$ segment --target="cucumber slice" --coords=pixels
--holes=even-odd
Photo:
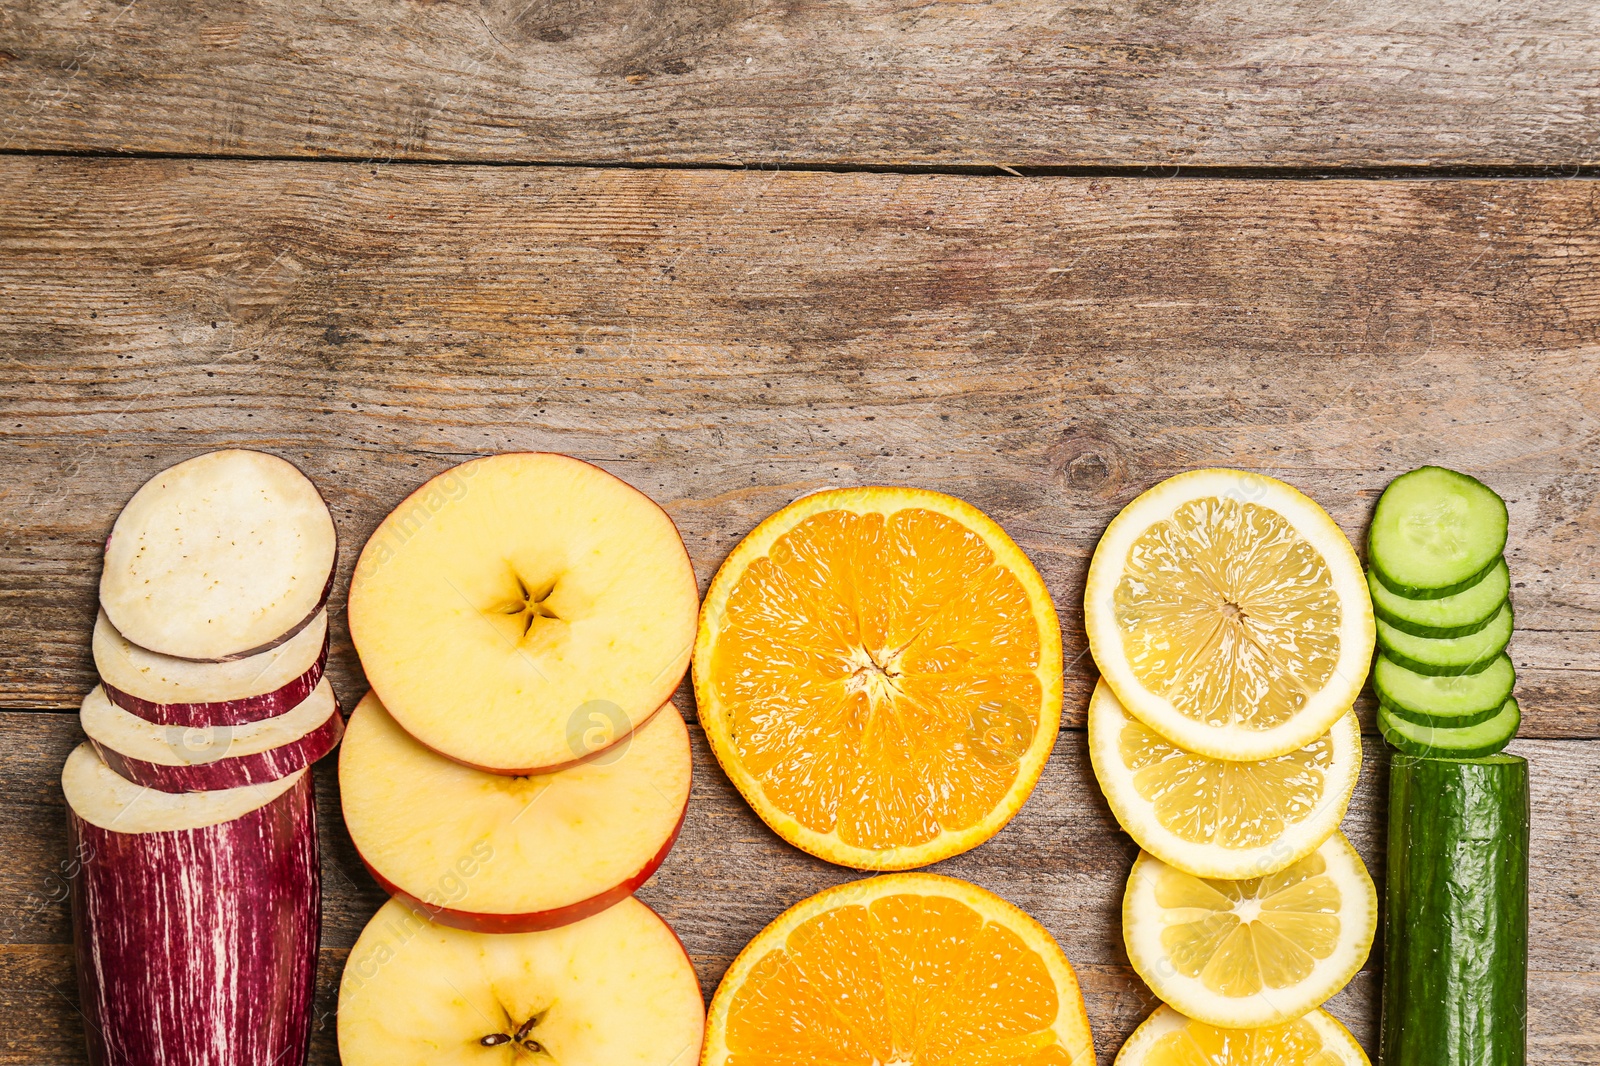
[[[1520,725],[1520,708],[1515,698],[1507,700],[1493,718],[1471,726],[1449,726],[1433,727],[1410,722],[1395,715],[1386,707],[1379,705],[1378,724],[1383,736],[1392,746],[1409,755],[1432,758],[1475,758],[1499,752],[1515,735]]]
[[[1469,635],[1487,626],[1509,594],[1509,572],[1503,557],[1480,581],[1466,589],[1448,596],[1431,599],[1420,599],[1401,596],[1388,589],[1371,569],[1368,573],[1368,583],[1375,614],[1395,628],[1415,636],[1445,638]]]
[[[1463,726],[1474,725],[1494,716],[1511,695],[1515,680],[1515,672],[1509,657],[1502,652],[1482,672],[1460,675],[1434,675],[1418,673],[1399,665],[1380,652],[1376,659],[1372,674],[1372,684],[1380,702],[1397,716],[1421,725],[1444,726]]]
[[[1376,620],[1377,640],[1386,655],[1397,664],[1419,673],[1442,675],[1475,673],[1487,669],[1496,657],[1503,652],[1512,635],[1514,623],[1511,606],[1508,600],[1487,626],[1471,635],[1452,638],[1431,638],[1414,636],[1396,629],[1381,619]]]
[[[1400,596],[1428,598],[1447,596],[1474,585],[1494,566],[1505,548],[1508,519],[1505,505],[1499,496],[1475,478],[1439,467],[1425,466],[1394,479],[1379,498],[1368,535],[1368,556],[1379,579]]]

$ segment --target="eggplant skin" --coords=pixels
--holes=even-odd
[[[324,676],[329,646],[325,636],[322,652],[312,667],[299,677],[269,693],[239,699],[207,703],[158,703],[136,697],[102,681],[101,686],[110,702],[136,716],[157,724],[199,728],[244,725],[288,713],[314,691]]]
[[[308,1052],[321,911],[319,851],[310,772],[296,785],[266,805],[232,821],[196,829],[134,834],[114,833],[88,823],[69,810],[71,846],[82,867],[73,884],[72,908],[79,987],[90,1066],[304,1066]]]
[[[223,790],[277,781],[307,767],[331,753],[338,744],[344,732],[344,720],[337,706],[328,719],[313,731],[287,744],[250,755],[224,757],[215,761],[171,766],[130,758],[91,737],[90,743],[109,768],[135,784],[170,793]]]

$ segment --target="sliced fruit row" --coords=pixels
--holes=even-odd
[[[691,754],[687,730],[676,708],[669,703],[620,744],[585,763],[548,774],[524,777],[488,773],[444,758],[403,731],[373,692],[353,712],[338,763],[345,825],[365,865],[382,887],[438,924],[484,932],[527,932],[558,927],[594,914],[628,896],[657,870],[676,840],[687,809],[691,780]]]
[[[1388,743],[1411,755],[1471,758],[1496,753],[1515,735],[1520,723],[1520,708],[1512,694],[1516,673],[1505,651],[1514,629],[1509,572],[1504,555],[1508,515],[1502,499],[1477,479],[1438,467],[1424,466],[1394,479],[1379,499],[1368,538],[1368,582],[1377,620],[1378,651],[1371,680],[1379,701],[1379,727]]]
[[[685,549],[669,518],[644,494],[595,466],[559,454],[511,453],[474,460],[439,474],[407,498],[376,530],[362,552],[351,587],[351,634],[373,689],[353,712],[339,764],[344,820],[362,860],[386,891],[437,924],[488,933],[531,933],[579,921],[630,895],[664,860],[682,824],[690,792],[691,758],[686,726],[667,698],[686,668],[697,596]]]
[[[1127,713],[1103,678],[1091,697],[1088,715],[1089,750],[1094,773],[1118,822],[1146,853],[1193,876],[1230,879],[1265,876],[1298,861],[1321,846],[1337,829],[1344,816],[1360,771],[1362,746],[1355,714],[1348,711],[1329,732],[1302,748],[1270,759],[1248,762],[1210,758],[1180,748]]]
[[[1373,645],[1372,612],[1359,564],[1340,530],[1314,502],[1276,479],[1241,471],[1205,470],[1178,475],[1141,494],[1112,521],[1095,552],[1085,595],[1085,617],[1091,653],[1102,673],[1089,706],[1089,746],[1095,774],[1119,823],[1148,854],[1194,877],[1236,880],[1272,875],[1306,858],[1336,833],[1359,774],[1362,746],[1351,706],[1365,676]]]
[[[1110,522],[1090,562],[1084,602],[1086,635],[1095,664],[1127,712],[1187,751],[1222,760],[1257,761],[1281,756],[1313,742],[1350,709],[1366,680],[1375,637],[1371,605],[1358,558],[1338,526],[1316,503],[1282,481],[1241,470],[1196,470],[1169,478],[1140,495]]]
[[[1126,1043],[1117,1061],[1127,1066],[1210,1062],[1354,1066],[1367,1060],[1340,1025],[1317,1008],[1351,979],[1368,956],[1377,923],[1376,893],[1363,862],[1338,830],[1360,771],[1362,742],[1351,705],[1364,680],[1374,641],[1372,609],[1359,564],[1340,530],[1316,504],[1281,482],[1242,472],[1215,470],[1179,475],[1142,494],[1111,523],[1091,563],[1084,607],[1090,648],[1102,673],[1089,707],[1089,746],[1094,771],[1117,820],[1143,849],[1129,877],[1122,910],[1125,945],[1134,968],[1165,1004]]]
[[[1171,865],[1148,851],[1141,852],[1130,875],[1122,907],[1125,947],[1134,969],[1162,1001],[1203,1025],[1243,1031],[1290,1025],[1341,990],[1361,968],[1372,946],[1378,915],[1375,888],[1361,858],[1337,829],[1308,852],[1298,854],[1293,834],[1286,833],[1267,852],[1288,858],[1280,867],[1267,858],[1259,860],[1273,872],[1252,877],[1201,876]],[[1235,804],[1244,803],[1252,785],[1272,786],[1275,775],[1254,764],[1232,764],[1230,770],[1244,779],[1243,769],[1256,766],[1258,778],[1229,797]],[[1316,1058],[1288,1058],[1284,1062],[1317,1062]],[[1182,856],[1194,859],[1196,850],[1184,847]],[[1330,747],[1342,742],[1325,738]]]
[[[339,763],[344,820],[363,863],[392,900],[373,917],[353,949],[341,981],[338,1033],[341,1060],[351,1066],[403,1062],[551,1061],[582,1065],[692,1059],[700,1045],[705,1020],[693,967],[669,926],[631,895],[665,860],[683,823],[692,783],[688,728],[668,699],[686,671],[698,602],[693,572],[672,521],[648,497],[596,467],[565,456],[520,453],[476,459],[437,476],[408,497],[378,528],[362,552],[350,593],[350,630],[372,689],[351,716]]]
[[[106,545],[92,653],[103,682],[85,697],[79,718],[89,739],[69,756],[62,779],[78,876],[72,878],[75,939],[92,1062],[181,1061],[207,1066],[269,1061],[295,1066],[305,1061],[320,928],[320,864],[309,767],[339,744],[344,724],[325,669],[328,625],[324,604],[334,571],[337,535],[318,490],[297,468],[274,455],[228,449],[201,455],[163,471],[142,485],[119,515]]]
[[[600,747],[621,741],[666,702],[684,675],[694,642],[698,597],[694,572],[673,520],[648,496],[600,468],[570,457],[547,453],[506,453],[468,461],[431,479],[405,499],[376,529],[361,552],[351,583],[348,614],[351,635],[369,683],[398,724],[423,744],[463,764],[502,774],[538,775],[581,761]],[[602,730],[591,728],[596,713],[604,718]]]
[[[693,667],[701,720],[714,755],[758,815],[785,840],[828,861],[868,870],[906,870],[975,848],[1001,830],[1028,797],[1053,748],[1059,726],[1062,678],[1059,628],[1048,589],[1024,553],[994,521],[966,502],[935,491],[901,487],[863,487],[808,494],[761,522],[730,554],[711,583],[701,615]],[[703,1064],[985,1062],[1064,1066],[1093,1058],[1087,1016],[1072,966],[1048,932],[1018,909],[973,884],[925,874],[896,873],[831,889],[793,906],[753,939],[728,970],[711,1005]]]
[[[491,934],[465,931],[429,921],[399,899],[389,900],[364,928],[346,963],[339,989],[337,1034],[340,1061],[348,1066],[395,1066],[400,1063],[457,1066],[497,1063],[608,1066],[615,1064],[694,1063],[701,1045],[705,1022],[704,1005],[692,963],[671,928],[645,904],[629,897],[581,921],[539,932]]]
[[[1131,965],[1161,1000],[1191,1018],[1220,1027],[1241,1029],[1285,1024],[1314,1009],[1345,987],[1365,963],[1375,935],[1378,911],[1375,887],[1361,859],[1342,833],[1336,833],[1310,855],[1271,875],[1241,880],[1199,878],[1176,869],[1147,854],[1141,854],[1131,872],[1123,903],[1123,933]]]

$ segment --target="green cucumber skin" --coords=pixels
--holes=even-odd
[[[1492,718],[1500,712],[1501,704],[1487,710],[1465,715],[1445,717],[1430,716],[1389,702],[1380,695],[1378,701],[1380,706],[1398,719],[1425,727],[1437,728],[1466,727],[1480,724]]]
[[[1500,559],[1495,559],[1475,574],[1465,580],[1441,587],[1428,588],[1404,584],[1386,574],[1381,566],[1374,561],[1371,567],[1373,572],[1387,589],[1399,596],[1411,599],[1435,599],[1456,594],[1473,586],[1490,574],[1499,563]]]
[[[1471,625],[1455,627],[1433,627],[1419,625],[1400,618],[1379,608],[1375,604],[1374,613],[1387,624],[1402,632],[1415,636],[1433,639],[1448,639],[1475,634],[1491,624],[1501,605],[1497,604],[1487,617]]]
[[[1369,674],[1373,691],[1381,705],[1389,708],[1397,717],[1423,725],[1470,725],[1492,718],[1512,695],[1516,680],[1515,670],[1508,655],[1503,652],[1474,675],[1421,675],[1389,660],[1387,653],[1379,650],[1374,657],[1374,665]],[[1441,678],[1482,678],[1498,666],[1502,666],[1501,674],[1510,675],[1503,685],[1487,692],[1481,699],[1481,703],[1472,709],[1454,713],[1439,710],[1437,705],[1430,706],[1416,698],[1427,693],[1410,692],[1411,702],[1400,696],[1401,686],[1394,683],[1393,673],[1397,670],[1432,681]]]
[[[1397,648],[1396,644],[1408,639],[1407,635],[1391,636],[1385,632],[1386,622],[1377,624],[1377,642],[1383,653],[1395,663],[1420,674],[1429,674],[1439,676],[1455,676],[1478,673],[1486,669],[1501,654],[1505,652],[1515,628],[1514,611],[1508,598],[1484,631],[1495,626],[1502,615],[1506,616],[1503,637],[1496,646],[1484,646],[1478,649],[1476,657],[1469,661],[1455,663],[1433,662],[1418,659]],[[1408,638],[1421,641],[1440,638]],[[1471,638],[1450,638],[1458,641]]]
[[[1430,759],[1396,754],[1391,761],[1380,1062],[1385,1066],[1525,1066],[1529,807],[1528,766],[1521,757],[1502,755],[1480,760]]]
[[[1394,596],[1373,569],[1369,568],[1370,595],[1375,615],[1393,628],[1415,636],[1433,638],[1449,638],[1470,635],[1481,630],[1489,625],[1509,596],[1509,574],[1505,572],[1503,559],[1493,566],[1478,583],[1458,593],[1469,592],[1485,582],[1495,582],[1494,590],[1503,590],[1500,596],[1477,617],[1454,625],[1430,625],[1421,623],[1397,613],[1397,609],[1409,604],[1426,605],[1437,601]],[[1385,602],[1385,595],[1390,596],[1390,602]]]
[[[1442,667],[1421,662],[1407,657],[1384,645],[1382,652],[1397,664],[1417,672],[1445,676],[1458,676],[1478,673],[1486,669],[1499,655],[1505,653],[1505,648],[1501,647],[1492,654],[1474,663],[1459,667]]]
[[[1380,704],[1378,722],[1381,734],[1390,745],[1406,754],[1418,757],[1463,759],[1490,756],[1502,750],[1515,736],[1520,726],[1520,707],[1513,697],[1490,719],[1476,725],[1456,725],[1438,726],[1420,725],[1394,717],[1393,713]]]

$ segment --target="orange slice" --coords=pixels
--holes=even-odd
[[[1020,909],[976,885],[937,875],[910,873],[873,878],[831,888],[789,909],[754,938],[728,969],[710,1006],[702,1066],[1087,1066],[1095,1061],[1087,1016],[1073,968],[1050,934]]]
[[[1059,727],[1062,692],[1060,634],[1051,598],[1035,568],[1000,527],[976,508],[945,494],[909,488],[870,487],[827,491],[802,498],[764,521],[732,552],[713,580],[702,609],[692,670],[702,723],[718,761],[757,813],[783,838],[822,859],[863,869],[897,870],[921,866],[975,847],[999,831],[1027,799],[1047,759]]]

